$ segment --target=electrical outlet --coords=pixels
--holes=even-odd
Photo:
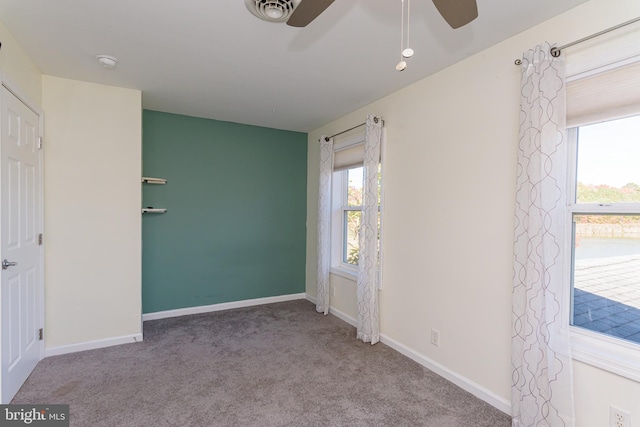
[[[437,347],[441,346],[440,345],[440,333],[438,330],[434,329],[432,329],[431,332],[431,344],[432,344]]]
[[[334,297],[336,296],[336,291],[335,286],[332,286],[331,289],[331,296]]]
[[[627,411],[621,409],[614,406],[610,406],[610,427],[631,427],[630,418],[630,413]]]

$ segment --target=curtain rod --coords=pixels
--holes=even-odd
[[[342,131],[330,136],[325,136],[325,141],[329,141],[329,139],[333,138],[340,135],[348,132],[357,128],[365,125],[367,123],[362,123],[358,125],[357,125],[343,131]]]
[[[640,21],[640,16],[617,25],[598,32],[585,37],[570,43],[568,43],[559,47],[552,47],[550,50],[551,55],[554,57],[558,57],[563,49],[565,49],[589,40],[624,27],[634,23]],[[516,59],[515,62],[516,65],[521,65],[522,61],[520,59]]]
[[[365,122],[345,130],[337,133],[333,135],[325,137],[325,141],[329,141],[329,139],[330,139],[348,132],[362,126],[366,125],[366,122]],[[378,116],[374,117],[374,121],[376,124],[379,119],[378,117],[377,117]],[[382,123],[384,126],[384,122],[382,119]]]
[[[638,17],[633,19],[601,31],[580,39],[576,41],[569,43],[559,47],[555,47],[551,48],[550,52],[553,57],[558,57],[563,49],[567,48],[591,39],[605,34],[618,29],[634,23],[640,21],[640,17]]]

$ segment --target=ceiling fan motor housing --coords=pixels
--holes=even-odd
[[[287,21],[301,0],[245,0],[245,4],[247,8],[252,14],[265,21],[279,23]]]

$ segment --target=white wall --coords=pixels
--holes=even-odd
[[[28,56],[6,28],[2,22],[0,22],[0,41],[2,45],[0,49],[0,69],[1,77],[9,80],[20,88],[22,93],[20,95],[26,97],[28,101],[40,106],[42,98],[42,84],[41,73],[33,61]]]
[[[45,113],[44,179],[45,183],[45,303],[46,345],[48,350],[99,340],[114,344],[118,339],[132,341],[141,334],[141,167],[142,110],[140,91],[59,78],[45,75],[43,79],[43,106]]]
[[[511,378],[510,348],[513,224],[519,115],[519,69],[513,63],[524,51],[544,41],[563,44],[640,15],[640,3],[636,0],[594,0],[535,27],[423,80],[310,133],[308,155],[308,227],[307,294],[316,295],[316,236],[319,135],[339,132],[362,122],[368,112],[384,117],[387,137],[384,178],[385,192],[384,290],[380,294],[380,313],[382,334],[487,391],[493,403],[509,405]],[[632,411],[632,416],[640,417],[640,384],[576,362],[575,376],[577,425],[583,427],[608,425],[609,404]],[[355,283],[334,277],[331,281],[337,292],[332,305],[348,316],[355,317]],[[441,331],[441,347],[432,346],[429,341],[431,327]],[[635,25],[636,40],[640,42],[640,24]]]
[[[0,76],[19,88],[20,94],[33,104],[43,107],[45,118],[44,181],[45,205],[45,335],[47,350],[72,345],[68,350],[81,349],[73,344],[91,342],[96,346],[128,341],[141,335],[141,221],[140,214],[141,192],[141,92],[45,76],[0,21]]]

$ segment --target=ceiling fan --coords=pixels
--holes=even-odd
[[[295,27],[304,27],[308,25],[333,3],[335,0],[245,0],[246,7],[255,15],[264,20],[275,22],[285,22],[289,25]],[[476,0],[432,0],[438,11],[449,25],[455,29],[467,24],[475,19],[478,15]]]

